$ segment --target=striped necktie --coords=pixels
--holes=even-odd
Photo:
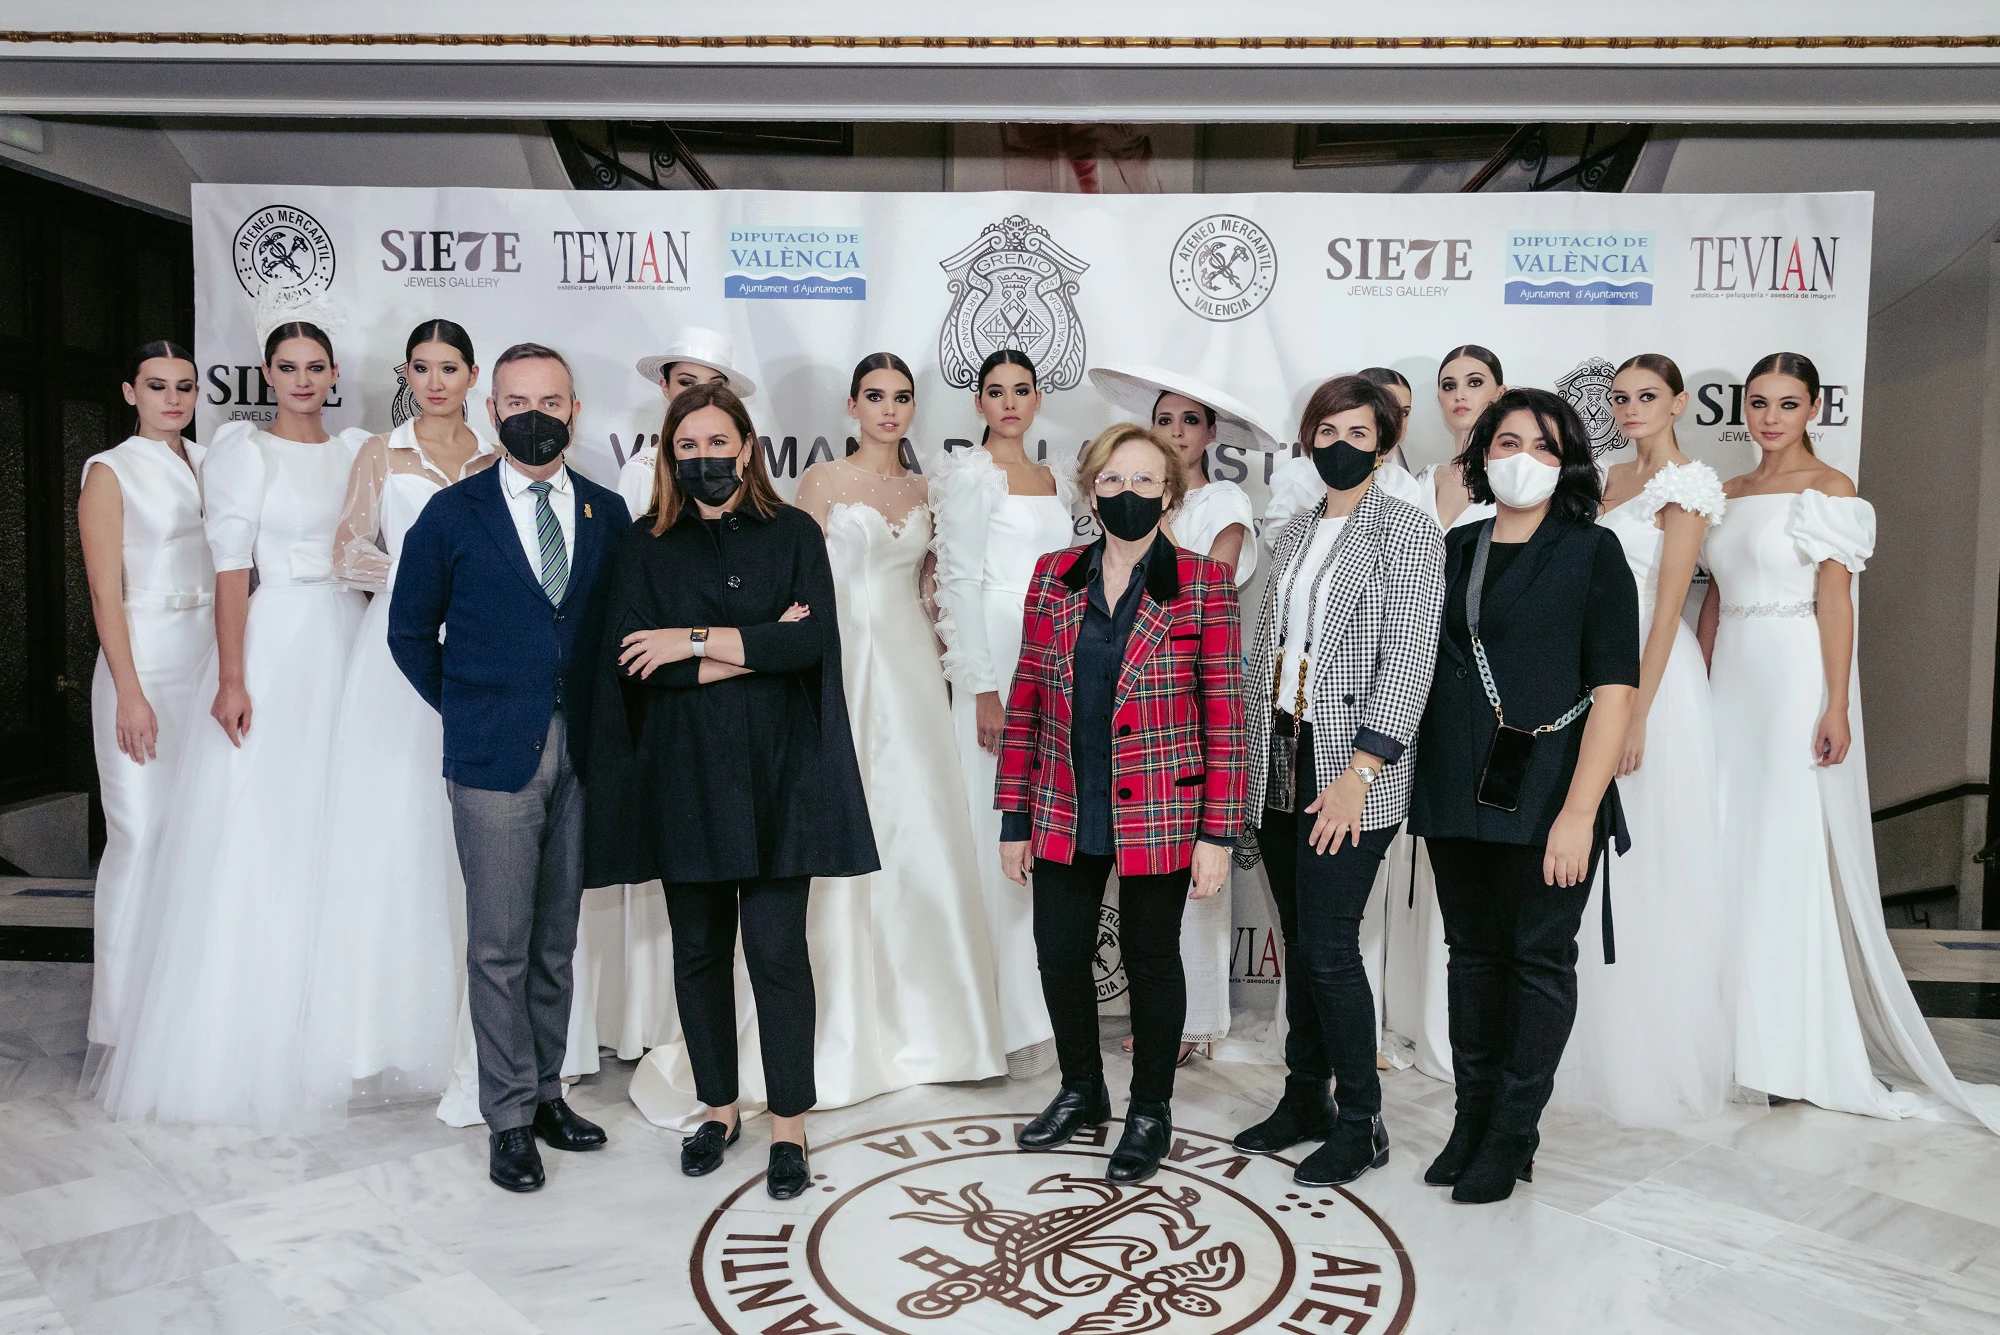
[[[549,499],[552,484],[548,481],[533,481],[527,488],[536,495],[535,522],[540,561],[540,582],[551,603],[560,606],[565,595],[569,576],[569,564],[561,529]]]

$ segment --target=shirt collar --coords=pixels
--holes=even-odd
[[[527,493],[532,481],[508,460],[504,459],[495,466],[501,471],[501,479],[504,491],[511,500]],[[572,489],[570,473],[565,463],[551,478],[547,479],[554,493],[567,495]]]

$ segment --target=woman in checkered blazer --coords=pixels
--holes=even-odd
[[[1416,736],[1435,666],[1444,591],[1442,539],[1427,514],[1376,485],[1376,471],[1401,437],[1401,409],[1386,392],[1358,375],[1327,380],[1310,398],[1300,424],[1300,438],[1325,488],[1318,500],[1271,538],[1272,564],[1246,666],[1249,785],[1246,807],[1265,860],[1287,950],[1287,1082],[1273,1114],[1237,1135],[1235,1145],[1246,1152],[1275,1153],[1306,1141],[1323,1141],[1294,1174],[1301,1184],[1323,1187],[1351,1181],[1387,1161],[1388,1139],[1381,1120],[1373,998],[1359,950],[1358,928],[1382,858],[1409,808]],[[1330,1076],[1336,1081],[1338,1107],[1327,1091]]]

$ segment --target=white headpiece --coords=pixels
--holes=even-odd
[[[688,326],[675,331],[664,352],[642,358],[636,364],[637,372],[651,384],[660,385],[667,366],[684,361],[693,362],[722,373],[732,391],[740,398],[752,397],[756,388],[753,379],[735,365],[736,356],[733,342],[726,335],[700,327]]]
[[[1201,404],[1214,412],[1217,443],[1274,453],[1287,447],[1254,409],[1209,381],[1187,373],[1131,362],[1093,367],[1088,374],[1092,385],[1104,398],[1142,424],[1149,424],[1155,403],[1161,394],[1171,392]]]
[[[267,285],[257,299],[255,315],[256,338],[260,357],[265,343],[272,331],[287,323],[304,322],[315,325],[331,339],[338,340],[348,327],[344,313],[330,302],[324,293],[305,294],[273,283]]]

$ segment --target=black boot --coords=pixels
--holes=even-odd
[[[1110,1098],[1106,1084],[1101,1074],[1075,1086],[1066,1082],[1042,1113],[1017,1133],[1017,1145],[1024,1150],[1050,1149],[1067,1143],[1081,1128],[1103,1126],[1111,1117]]]
[[[1144,1181],[1155,1174],[1173,1139],[1170,1103],[1132,1100],[1128,1105],[1123,1134],[1107,1166],[1105,1177],[1108,1183],[1132,1184]]]
[[[1340,1118],[1331,1137],[1299,1166],[1294,1175],[1296,1183],[1313,1187],[1329,1187],[1352,1182],[1370,1169],[1385,1166],[1389,1158],[1389,1140],[1379,1113],[1365,1120]]]
[[[1477,1154],[1486,1130],[1488,1113],[1486,1109],[1459,1108],[1452,1131],[1444,1148],[1426,1171],[1423,1179],[1431,1185],[1452,1185],[1460,1179]]]
[[[1334,1134],[1337,1112],[1325,1079],[1287,1077],[1283,1096],[1269,1117],[1236,1135],[1233,1146],[1243,1152],[1265,1154],[1279,1153],[1303,1142],[1328,1139]]]
[[[1538,1133],[1523,1135],[1489,1130],[1483,1138],[1478,1153],[1453,1188],[1452,1199],[1460,1203],[1490,1203],[1508,1199],[1516,1181],[1531,1181],[1534,1155],[1538,1147]]]
[[[523,1126],[491,1134],[489,1146],[489,1178],[496,1185],[514,1192],[530,1192],[540,1189],[544,1183],[544,1171],[531,1127]]]

